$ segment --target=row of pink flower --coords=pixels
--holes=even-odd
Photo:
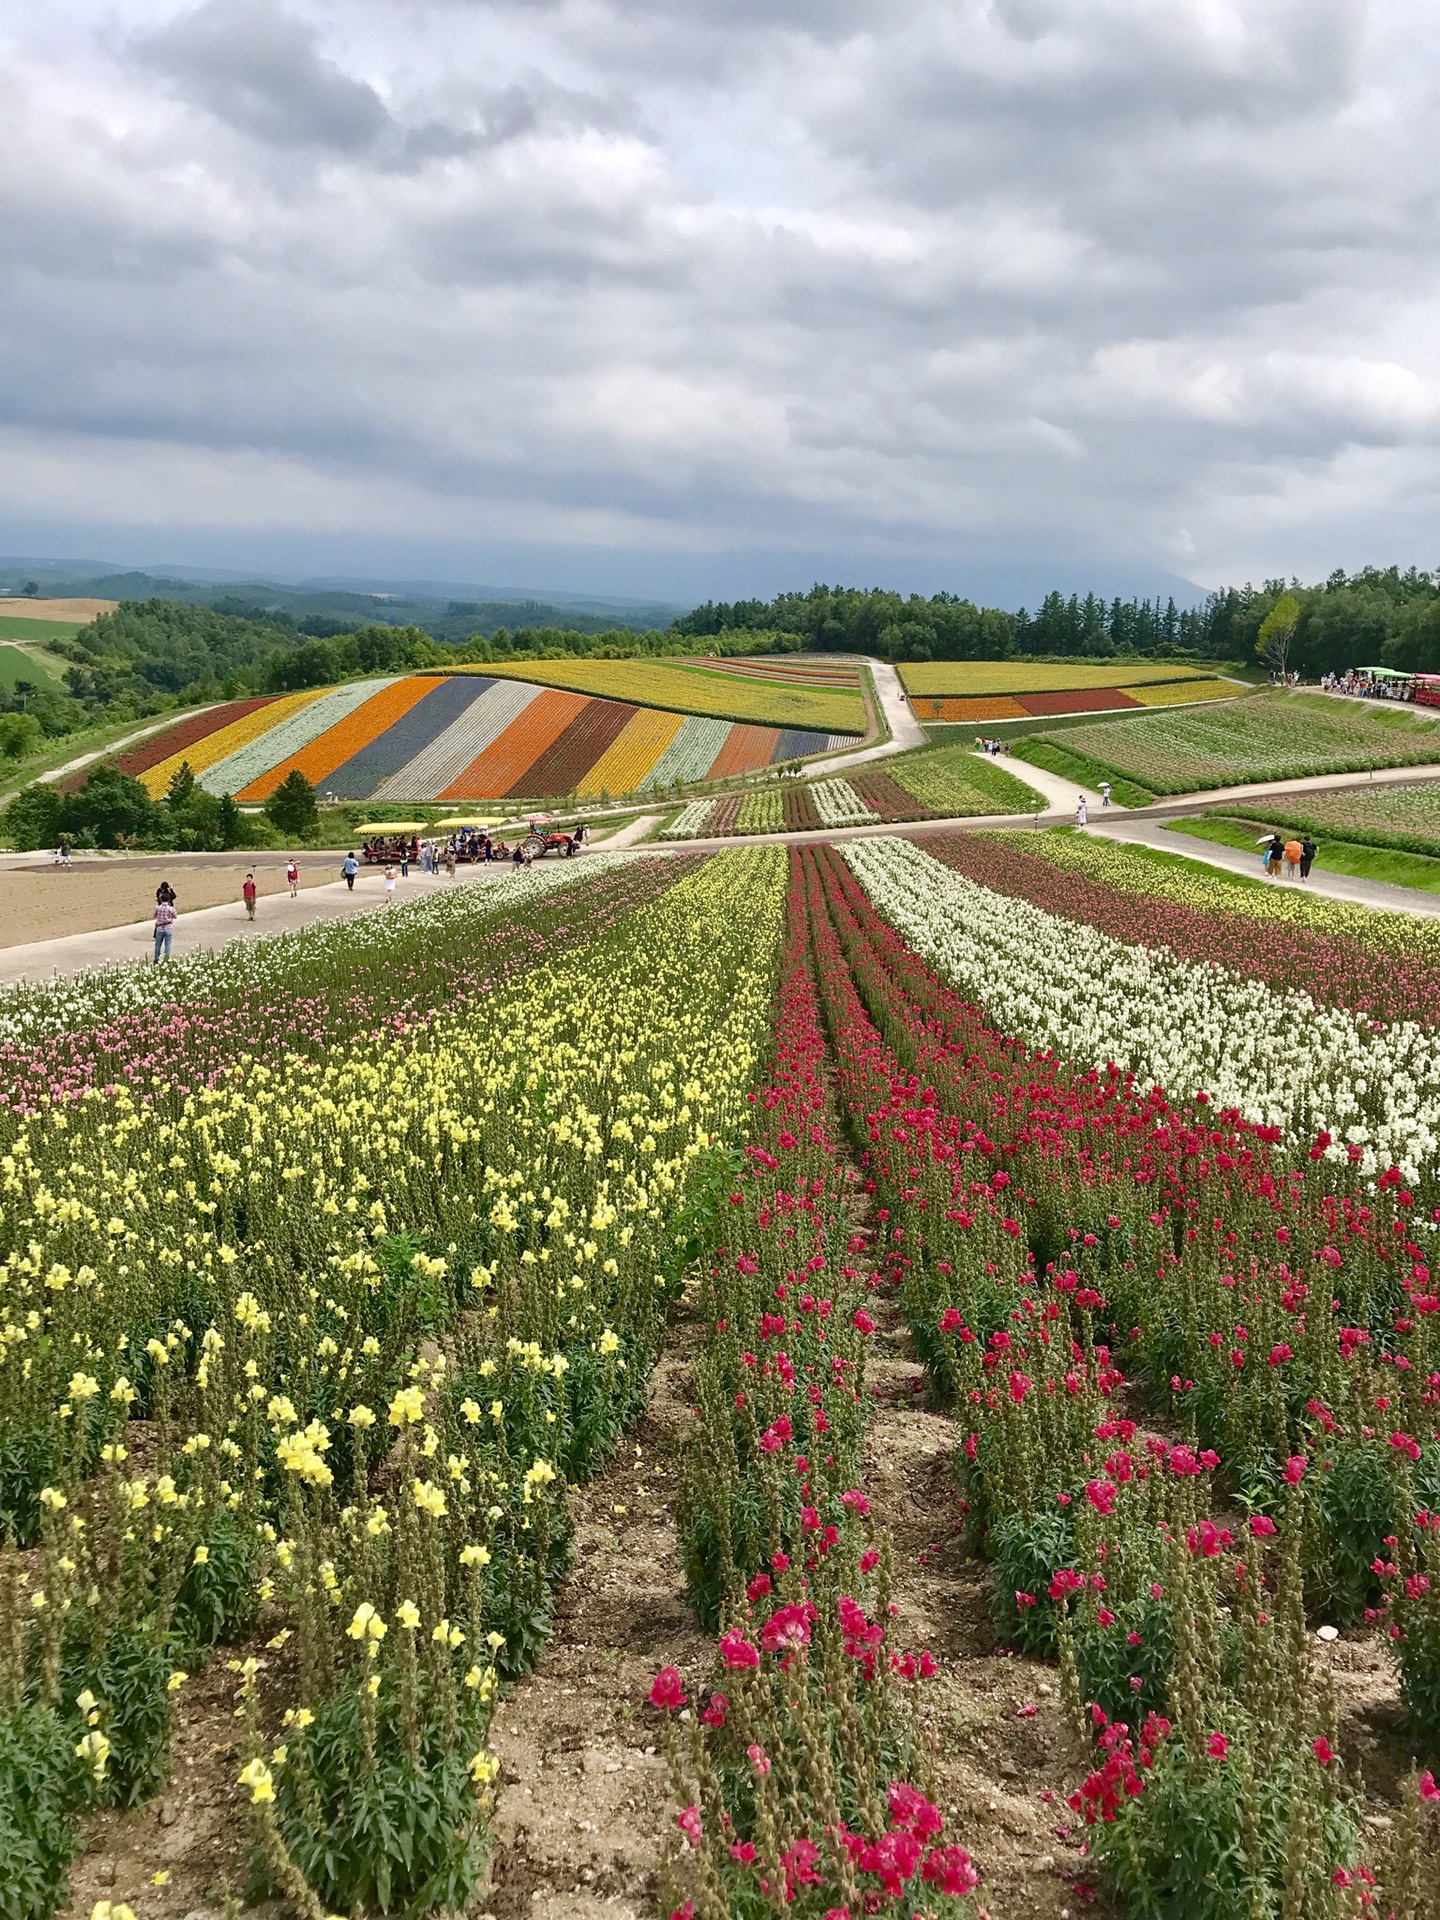
[[[328,939],[319,982],[303,935],[294,942],[290,990],[284,976],[229,996],[202,995],[138,1009],[93,1026],[55,1032],[25,1047],[0,1046],[0,1106],[24,1115],[45,1102],[74,1100],[93,1088],[108,1092],[121,1083],[142,1087],[170,1086],[183,1094],[213,1083],[243,1055],[265,1059],[287,1051],[318,1052],[384,1033],[398,1034],[492,990],[504,980],[581,940],[594,937],[673,883],[690,859],[680,864],[652,859],[598,874],[536,903],[526,917],[488,915],[478,902],[475,922],[454,921],[448,938],[398,912],[392,917],[393,944],[359,941],[346,950]]]

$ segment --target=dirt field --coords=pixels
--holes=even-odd
[[[101,614],[115,611],[118,601],[85,597],[48,599],[5,596],[0,599],[0,612],[29,619],[87,623]]]
[[[221,853],[177,859],[164,856],[119,856],[91,863],[78,858],[68,870],[55,868],[46,854],[33,855],[33,863],[0,871],[0,947],[11,947],[59,936],[99,930],[149,919],[159,881],[167,878],[176,891],[180,912],[235,902],[237,918],[243,915],[240,892],[245,873],[253,868],[261,897],[285,892],[285,855],[268,850],[260,853]],[[307,887],[339,879],[341,853],[300,853],[301,885]]]

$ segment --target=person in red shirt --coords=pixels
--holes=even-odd
[[[299,872],[298,865],[292,855],[286,869],[286,875],[290,890],[290,894],[292,898],[298,897]]]
[[[243,884],[242,891],[247,917],[253,921],[256,916],[257,888],[253,873],[247,873]]]

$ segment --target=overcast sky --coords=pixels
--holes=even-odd
[[[945,0],[304,0],[7,0],[0,18],[0,551],[446,578],[689,597],[837,578],[962,589],[1029,568],[1111,586],[1178,575],[1207,584],[1378,561],[1440,565],[1440,327],[1437,323],[1437,113],[1433,7],[1416,0]]]

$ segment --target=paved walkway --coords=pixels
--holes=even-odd
[[[1163,821],[1125,811],[1100,823],[1092,822],[1089,831],[1097,837],[1147,846],[1233,872],[1242,873],[1270,884],[1378,909],[1407,912],[1423,917],[1440,917],[1440,896],[1409,888],[1313,869],[1308,881],[1267,880],[1260,865],[1258,845],[1254,853],[1167,830]]]
[[[645,839],[650,831],[663,816],[659,814],[652,813],[641,815],[610,835],[594,842],[596,851],[613,851],[628,848]]]
[[[1113,799],[1107,811],[1098,791],[1078,785],[1071,779],[1032,765],[1024,760],[978,754],[977,758],[999,767],[1039,792],[1049,805],[1042,818],[1045,824],[1053,824],[1060,819],[1074,823],[1077,797],[1083,794],[1092,819],[1105,812],[1125,812]]]
[[[806,777],[841,774],[860,764],[926,745],[928,736],[914,715],[897,671],[892,665],[871,657],[862,657],[862,663],[870,668],[873,687],[891,734],[891,739],[857,751],[848,751],[825,760],[805,764]]]

